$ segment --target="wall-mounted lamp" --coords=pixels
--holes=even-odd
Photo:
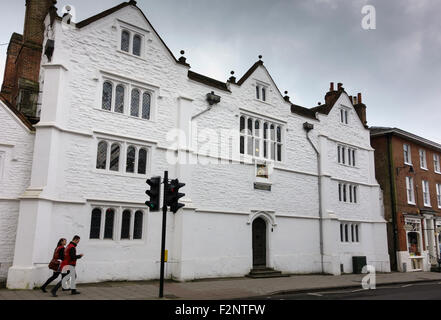
[[[210,105],[211,106],[220,102],[221,101],[221,97],[213,93],[215,92],[213,90],[212,92],[207,94],[207,101]]]

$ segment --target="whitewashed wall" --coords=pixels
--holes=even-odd
[[[167,246],[171,261],[167,270],[168,276],[181,280],[225,276],[244,276],[252,267],[251,223],[259,211],[267,218],[268,240],[268,266],[290,273],[320,272],[318,176],[316,155],[303,130],[303,123],[308,121],[316,125],[310,136],[316,146],[322,134],[329,145],[324,161],[327,175],[332,178],[345,179],[364,184],[360,189],[360,204],[349,211],[335,201],[335,181],[331,179],[324,195],[324,213],[335,213],[325,230],[331,273],[338,274],[340,263],[346,263],[352,254],[367,255],[371,261],[386,261],[387,247],[369,246],[369,232],[363,233],[362,245],[357,248],[345,248],[339,244],[339,218],[366,220],[366,230],[373,229],[372,223],[382,223],[375,182],[368,132],[351,112],[351,126],[341,129],[336,110],[316,121],[291,113],[290,104],[283,100],[264,67],[259,67],[242,86],[231,85],[231,94],[187,79],[188,68],[176,63],[137,9],[128,7],[79,30],[72,27],[63,28],[59,21],[54,24],[55,50],[51,63],[43,59],[42,76],[43,92],[41,121],[38,125],[32,177],[30,189],[41,188],[37,193],[29,194],[21,206],[20,217],[28,210],[35,212],[35,223],[22,219],[14,265],[10,272],[8,287],[31,287],[42,282],[49,272],[42,262],[48,261],[58,238],[79,234],[82,238],[78,250],[86,255],[78,264],[79,282],[150,279],[158,278],[161,219],[161,213],[146,213],[144,237],[141,241],[89,240],[91,210],[93,205],[124,207],[142,207],[145,200],[146,178],[169,170],[170,177],[180,177],[185,183],[186,209],[176,215],[169,215]],[[225,165],[168,165],[166,150],[174,146],[166,140],[166,133],[178,126],[190,130],[183,120],[208,108],[205,96],[212,91],[221,96],[221,102],[197,118],[197,129],[230,129],[239,131],[239,116],[244,110],[265,117],[280,119],[285,128],[284,161],[275,165],[271,192],[254,190],[255,166],[249,159]],[[101,110],[102,83],[107,78],[138,84],[153,91],[153,117],[150,121]],[[137,144],[151,148],[147,174],[143,176],[105,172],[95,169],[97,143],[100,138]],[[128,22],[145,35],[144,59],[118,51],[120,26]],[[335,164],[336,151],[334,140],[361,146],[359,168],[344,170]],[[255,80],[269,84],[268,103],[255,100]],[[190,157],[195,158],[200,145],[194,136],[189,151]],[[25,236],[24,230],[29,228],[35,231],[35,236]],[[382,239],[382,228],[371,235]],[[29,274],[26,281],[19,280],[24,272]]]
[[[19,198],[29,184],[31,170],[34,139],[34,135],[9,108],[0,101],[0,282],[6,280],[8,269],[12,264],[16,237],[16,233],[19,209]]]

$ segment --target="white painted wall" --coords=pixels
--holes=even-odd
[[[320,150],[324,150],[322,180],[326,186],[322,201],[325,215],[324,231],[326,272],[339,274],[340,262],[348,265],[351,255],[364,255],[382,271],[388,271],[388,263],[385,228],[379,203],[379,189],[374,177],[372,151],[369,144],[369,132],[360,124],[354,110],[351,114],[350,125],[344,128],[340,126],[336,108],[327,116],[320,116],[320,122],[291,113],[289,104],[282,99],[265,68],[259,67],[242,86],[231,85],[231,93],[218,90],[188,79],[186,67],[175,63],[152,29],[136,8],[128,7],[82,29],[62,28],[60,21],[54,24],[55,50],[51,64],[43,56],[42,79],[43,90],[41,120],[37,127],[31,183],[20,206],[20,220],[13,268],[9,271],[8,288],[29,288],[42,283],[49,273],[45,263],[49,261],[53,248],[60,237],[70,238],[77,233],[82,237],[78,250],[86,255],[78,264],[79,282],[154,279],[159,277],[161,213],[146,213],[144,239],[137,241],[121,241],[118,237],[121,218],[117,218],[115,240],[89,240],[91,206],[98,204],[123,208],[144,207],[146,179],[169,170],[169,177],[179,177],[185,182],[186,208],[176,215],[169,214],[167,246],[170,252],[167,276],[182,280],[226,276],[244,276],[252,267],[252,220],[262,215],[267,219],[268,241],[268,266],[289,273],[303,273],[320,272],[318,172],[315,151],[306,139],[302,124],[307,120],[315,125],[310,137],[317,147],[320,138]],[[190,131],[187,120],[208,107],[205,96],[212,91],[221,96],[221,102],[197,118],[196,129],[232,129],[239,133],[239,116],[244,112],[276,120],[284,125],[284,161],[275,164],[271,192],[254,190],[255,170],[253,159],[243,157],[242,162],[216,165],[173,165],[167,163],[167,150],[174,147],[166,138],[166,133],[177,127]],[[101,110],[101,94],[103,82],[107,77],[126,85],[134,84],[150,89],[153,94],[153,120],[145,120]],[[95,169],[97,141],[102,138],[111,141],[141,145],[151,149],[147,175],[105,172]],[[118,51],[120,26],[127,22],[145,36],[145,56],[140,58]],[[362,221],[363,239],[359,247],[344,246],[339,243],[339,220]],[[359,168],[342,168],[336,164],[336,140],[360,147]],[[336,178],[360,183],[360,203],[352,207],[338,203]],[[197,155],[202,145],[197,136],[193,136],[188,150],[180,150],[178,154],[201,160],[213,159]],[[268,84],[267,103],[255,99],[256,80]],[[235,159],[240,159],[238,147],[234,152]],[[24,219],[31,211],[35,219]]]
[[[0,103],[0,281],[5,281],[7,276],[8,269],[12,264],[15,244],[19,207],[19,198],[29,184],[31,170],[34,139],[34,135],[29,130],[1,100]]]

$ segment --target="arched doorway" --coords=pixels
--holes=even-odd
[[[253,268],[266,267],[266,248],[267,240],[266,224],[265,220],[261,218],[258,218],[253,221],[252,228],[252,237],[253,259]]]

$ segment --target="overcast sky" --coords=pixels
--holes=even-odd
[[[138,4],[177,58],[181,49],[186,51],[185,55],[193,70],[223,81],[227,79],[232,69],[239,79],[262,53],[264,63],[281,91],[288,90],[292,102],[307,107],[315,107],[318,101],[323,101],[330,82],[342,82],[350,96],[362,91],[364,102],[367,106],[367,117],[369,126],[388,126],[400,128],[441,143],[441,0],[228,0],[139,0]],[[0,43],[7,43],[12,32],[22,33],[26,0],[7,1],[1,0]],[[75,7],[78,22],[122,2],[117,0],[58,0],[59,14],[64,5],[69,4]],[[364,30],[360,24],[364,16],[361,11],[365,4],[373,5],[376,10],[376,30]],[[7,45],[0,47],[0,82],[2,81]]]

